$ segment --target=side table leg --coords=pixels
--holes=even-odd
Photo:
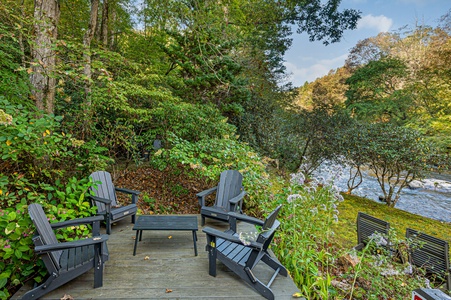
[[[196,240],[197,242],[197,234],[195,230],[192,231],[193,235],[193,240],[194,246],[195,256],[198,256],[197,247]]]
[[[140,231],[141,231],[141,235],[142,233],[142,231],[140,230],[137,230],[136,233],[135,241],[134,245],[133,256],[137,255],[136,254],[136,250],[139,236]]]

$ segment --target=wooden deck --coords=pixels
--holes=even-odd
[[[113,225],[111,234],[108,241],[108,247],[110,254],[109,260],[105,265],[103,287],[93,289],[93,271],[88,272],[69,283],[46,295],[40,299],[47,300],[51,299],[60,300],[65,295],[69,295],[76,299],[209,299],[264,299],[237,276],[228,270],[218,261],[217,277],[213,277],[208,274],[208,256],[205,250],[206,238],[200,225],[198,233],[198,256],[194,256],[193,244],[191,231],[144,231],[142,241],[138,243],[136,257],[133,252],[135,233],[132,229],[133,225],[128,218]],[[277,299],[292,299],[292,295],[298,290],[290,277],[284,277],[279,275],[271,286]],[[269,268],[263,264],[256,267],[256,274],[264,274],[268,276],[258,276],[264,281],[269,281],[271,272]],[[30,287],[24,287],[10,299],[19,299]],[[225,226],[208,219],[206,225],[221,229]],[[245,224],[239,224],[239,231],[251,231],[252,227],[244,227]]]

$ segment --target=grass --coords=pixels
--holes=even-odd
[[[405,232],[408,227],[447,241],[451,241],[451,223],[435,220],[394,208],[388,206],[371,200],[351,195],[344,195],[345,200],[339,205],[338,209],[340,213],[338,223],[333,225],[333,230],[335,233],[334,242],[344,248],[351,248],[356,245],[357,241],[356,223],[357,213],[360,211],[386,221],[390,223],[390,227],[395,231],[398,238],[405,237]]]
[[[451,240],[451,223],[442,222],[387,206],[386,204],[351,195],[343,195],[344,201],[338,203],[338,223],[323,223],[330,218],[329,212],[322,209],[329,199],[328,195],[314,195],[312,199],[301,191],[306,188],[291,186],[287,189],[287,180],[282,180],[273,180],[272,188],[278,192],[283,188],[285,192],[277,196],[276,201],[285,204],[286,208],[280,218],[284,220],[273,251],[279,259],[289,270],[299,290],[299,294],[309,300],[327,299],[332,300],[344,299],[373,300],[387,299],[400,300],[409,299],[414,289],[428,287],[428,282],[421,269],[414,269],[412,273],[406,272],[409,268],[404,255],[401,260],[398,256],[387,255],[385,250],[372,244],[361,251],[356,252],[351,250],[357,243],[356,219],[359,212],[363,212],[390,223],[391,233],[389,238],[403,250],[406,228],[416,229],[427,234],[447,241]],[[436,281],[430,283],[432,288],[436,288],[440,285]],[[302,196],[290,201],[290,196],[296,196],[299,192]],[[326,228],[331,229],[333,235],[328,234]]]

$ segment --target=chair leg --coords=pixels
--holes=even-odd
[[[53,273],[53,276],[51,276],[42,284],[34,288],[26,293],[22,296],[21,300],[30,300],[37,299],[41,297],[49,292],[54,289],[53,286],[50,290],[49,286],[52,287],[51,283],[53,282],[57,275]]]
[[[216,264],[217,254],[216,249],[209,245],[207,245],[207,249],[209,256],[209,275],[216,277]]]
[[[205,224],[205,216],[202,215],[201,218],[201,226],[204,226]]]
[[[285,267],[272,258],[269,254],[267,254],[263,256],[261,260],[262,261],[275,270],[279,269],[279,274],[286,277],[288,274],[288,273]]]
[[[104,264],[101,253],[101,249],[103,245],[98,244],[95,248],[96,248],[96,253],[94,259],[94,288],[102,287],[103,285],[103,274]]]
[[[274,300],[275,298],[274,294],[271,289],[266,286],[258,280],[256,280],[258,281],[250,285],[265,298],[269,300]]]
[[[131,223],[135,224],[136,217],[137,216],[133,214],[131,217]]]
[[[106,232],[109,236],[111,233],[111,219],[109,218],[107,218],[106,223]]]

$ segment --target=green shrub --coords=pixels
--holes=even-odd
[[[95,213],[86,197],[91,183],[88,179],[78,180],[72,177],[65,186],[58,181],[54,187],[47,184],[34,184],[18,177],[10,186],[15,186],[15,191],[5,191],[5,187],[9,184],[3,175],[0,179],[0,197],[1,203],[8,203],[0,212],[0,260],[0,299],[9,298],[11,292],[22,285],[30,278],[37,282],[41,281],[47,272],[42,263],[33,252],[34,246],[30,237],[34,234],[34,227],[28,215],[27,207],[30,202],[42,204],[51,223],[89,216]],[[88,226],[81,225],[76,227],[60,229],[56,234],[57,239],[69,241],[81,237],[87,236],[91,231]]]
[[[20,174],[33,182],[44,182],[51,183],[75,175],[83,175],[94,169],[105,167],[108,160],[102,153],[106,150],[100,147],[94,142],[87,142],[73,138],[72,135],[59,131],[62,117],[44,116],[37,118],[30,112],[20,105],[13,105],[0,97],[0,105],[5,107],[5,112],[12,117],[12,121],[7,124],[0,124],[0,154],[0,164],[3,174]]]
[[[190,176],[197,178],[204,178],[212,183],[216,183],[222,170],[235,169],[239,171],[243,174],[243,184],[247,193],[245,204],[250,213],[259,213],[261,209],[259,203],[262,201],[267,201],[266,197],[268,193],[269,182],[265,167],[260,156],[245,144],[234,139],[216,138],[218,139],[205,139],[195,143],[189,142],[172,135],[168,141],[174,146],[169,149],[161,149],[154,153],[150,162],[152,166],[163,170],[170,166],[172,170],[179,168],[178,165],[184,166]]]
[[[293,174],[290,185],[282,191],[270,205],[284,204],[279,217],[283,221],[274,248],[275,253],[283,265],[286,266],[303,296],[309,299],[332,299],[337,292],[331,285],[332,277],[331,269],[333,266],[334,256],[329,246],[329,242],[332,235],[331,224],[338,221],[338,215],[337,204],[343,199],[336,188],[330,183],[319,185],[317,181],[312,181],[306,186],[303,173]],[[269,211],[272,208],[265,208]]]

